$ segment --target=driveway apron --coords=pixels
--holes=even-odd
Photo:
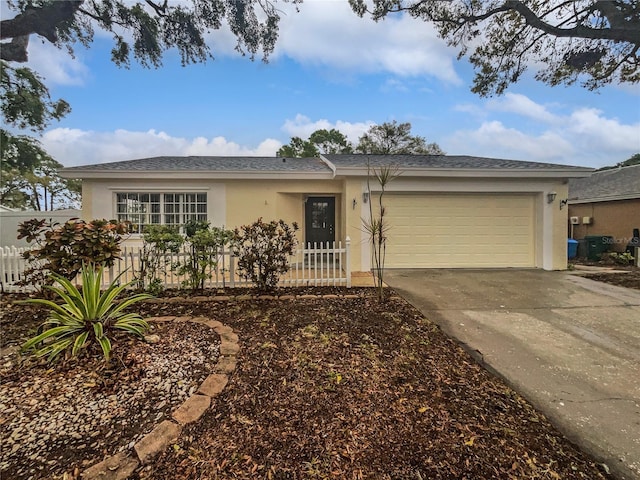
[[[548,272],[534,269],[510,270],[386,270],[385,281],[448,334],[455,338],[485,366],[502,377],[547,416],[568,438],[581,446],[621,479],[640,479],[640,291],[605,284],[562,272]]]

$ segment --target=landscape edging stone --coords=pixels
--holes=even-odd
[[[172,412],[171,419],[164,420],[134,445],[131,452],[123,452],[107,457],[102,461],[86,469],[80,476],[85,480],[125,480],[141,465],[147,464],[153,458],[163,451],[168,445],[179,437],[183,425],[196,421],[209,409],[214,405],[213,399],[222,392],[237,364],[236,356],[240,349],[237,336],[231,327],[225,325],[220,322],[203,317],[190,317],[165,316],[147,318],[148,322],[191,322],[206,325],[221,336],[221,342],[218,360],[211,373],[200,385],[196,394],[188,398]],[[193,417],[187,419],[184,415],[184,411],[191,411],[194,406],[196,411]]]

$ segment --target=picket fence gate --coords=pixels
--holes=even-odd
[[[289,258],[289,270],[281,276],[279,286],[342,286],[351,287],[350,252],[350,240],[348,236],[345,242],[313,243],[297,249]],[[22,254],[27,248],[8,247],[0,247],[0,279],[2,292],[29,292],[33,287],[17,285],[24,277],[24,272],[28,265]],[[217,266],[206,273],[209,275],[204,284],[205,288],[230,288],[244,286],[251,286],[251,282],[241,277],[237,267],[237,259],[230,250],[224,249],[217,254]],[[142,254],[142,247],[123,246],[119,260],[103,272],[103,283],[105,287],[121,274],[120,282],[125,283],[134,280],[140,269],[140,261]],[[177,274],[170,266],[189,257],[189,252],[187,248],[177,253],[167,255],[166,260],[167,267],[160,277],[165,288],[181,288],[186,277]]]

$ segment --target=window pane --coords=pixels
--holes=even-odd
[[[188,221],[207,221],[207,193],[155,193],[133,192],[118,192],[116,196],[116,216],[119,221],[128,221],[132,223],[132,233],[142,233],[146,224],[163,224],[175,226],[180,226]]]

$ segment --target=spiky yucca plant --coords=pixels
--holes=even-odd
[[[119,285],[120,274],[103,293],[101,289],[103,272],[103,265],[97,268],[91,264],[85,264],[82,269],[82,287],[81,291],[64,277],[53,273],[51,275],[53,281],[61,286],[47,286],[63,301],[59,304],[47,299],[30,299],[21,303],[44,305],[50,310],[48,319],[44,322],[43,327],[50,327],[21,346],[23,351],[33,350],[37,357],[48,356],[48,360],[52,361],[61,353],[70,350],[71,356],[75,356],[93,342],[97,342],[101,347],[105,360],[109,360],[112,347],[109,335],[112,330],[121,330],[142,338],[149,325],[136,313],[124,313],[125,308],[152,296],[147,294],[136,294],[116,303],[116,299],[129,284]]]

